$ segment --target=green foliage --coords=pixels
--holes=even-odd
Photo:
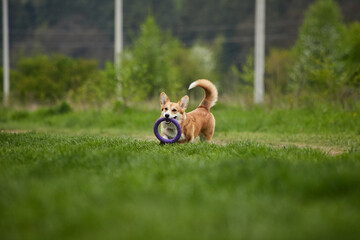
[[[245,64],[238,68],[233,65],[225,78],[222,72],[229,71],[228,67],[220,66],[220,62],[223,62],[222,47],[224,43],[224,37],[218,37],[213,44],[204,44],[198,40],[191,47],[185,48],[180,41],[167,32],[162,31],[153,17],[148,17],[140,28],[139,34],[124,52],[119,68],[119,77],[112,63],[107,63],[104,70],[99,69],[96,62],[90,60],[74,59],[60,55],[52,56],[39,55],[38,57],[21,59],[12,73],[11,81],[12,98],[20,99],[23,103],[52,104],[64,100],[76,107],[93,107],[100,108],[106,105],[113,105],[115,101],[123,100],[121,109],[133,102],[144,101],[157,97],[161,91],[167,92],[171,99],[177,99],[184,95],[189,84],[196,79],[205,78],[219,84],[219,94],[239,96],[247,98],[247,105],[251,106],[252,102],[254,70],[252,51],[248,56]],[[356,22],[347,27],[343,22],[339,8],[333,0],[318,0],[308,10],[297,41],[292,51],[276,49],[270,49],[266,60],[265,79],[266,94],[272,106],[281,102],[300,105],[311,106],[314,101],[328,101],[352,108],[360,98],[360,24]],[[202,97],[202,92],[198,89],[190,92],[191,98]],[[168,4],[176,6],[177,12],[185,8],[186,4],[172,2]],[[286,1],[282,1],[277,8],[284,9]],[[137,1],[136,6],[141,5]]]
[[[232,74],[238,78],[238,82],[240,83],[240,86],[238,91],[244,94],[248,93],[253,92],[254,78],[254,60],[253,51],[251,51],[246,60],[246,64],[243,65],[241,71],[239,71],[237,67],[233,65],[231,68]]]
[[[337,4],[332,0],[319,0],[312,5],[311,5],[305,14],[304,22],[300,30],[300,34],[295,47],[295,51],[298,51],[298,54],[302,54],[310,60],[313,58],[322,60],[324,58],[328,58],[331,60],[337,60],[342,54],[338,47],[342,46],[340,41],[343,37],[345,30],[345,26],[343,22],[340,10]]]
[[[345,26],[343,22],[339,8],[333,0],[319,0],[309,8],[305,15],[305,19],[299,33],[299,37],[294,48],[294,64],[292,74],[293,83],[298,91],[309,90],[323,94],[326,94],[328,90],[335,91],[341,83],[341,74],[343,70],[343,64],[341,61],[344,55],[343,37],[345,33]],[[330,96],[334,96],[332,93]]]
[[[118,82],[115,75],[115,71],[112,63],[107,62],[104,70],[95,69],[92,75],[88,76],[80,87],[76,89],[70,89],[69,94],[69,98],[72,102],[76,104],[80,104],[83,108],[90,107],[95,107],[100,108],[105,104],[111,102],[116,98],[118,86]]]
[[[161,91],[166,91],[171,98],[178,98],[184,94],[189,83],[199,78],[209,78],[215,83],[218,77],[215,73],[217,66],[216,56],[221,50],[219,41],[212,46],[206,46],[202,44],[196,44],[191,48],[185,48],[181,46],[179,41],[168,33],[164,33],[156,24],[153,17],[149,17],[141,27],[140,33],[133,45],[123,53],[119,69],[119,77],[113,63],[107,62],[103,71],[99,69],[96,60],[74,59],[61,55],[48,56],[44,55],[38,55],[32,58],[28,57],[20,59],[12,77],[13,96],[26,104],[52,104],[64,100],[71,102],[74,106],[83,108],[92,107],[100,108],[105,105],[110,105],[121,96],[125,106],[132,102],[143,101],[158,96]]]
[[[268,56],[266,57],[265,70],[265,92],[269,95],[270,99],[270,104],[273,105],[276,98],[283,96],[289,93],[289,73],[292,60],[291,52],[289,50],[277,49],[270,49]]]
[[[73,111],[71,105],[64,101],[59,104],[45,109],[41,109],[37,111],[37,114],[47,116],[56,115],[60,115],[69,113]]]
[[[346,83],[347,85],[358,89],[359,91],[360,85],[360,23],[358,22],[354,22],[356,23],[351,24],[348,29],[345,36],[345,46],[347,50],[346,50],[344,59],[345,61],[345,66],[347,75],[346,76]]]
[[[125,102],[144,100],[148,98],[157,97],[162,91],[166,91],[170,98],[178,98],[184,93],[189,83],[199,78],[209,78],[216,83],[216,76],[214,72],[216,67],[215,54],[210,48],[204,45],[196,44],[190,49],[183,48],[178,40],[167,33],[162,32],[157,25],[153,17],[148,17],[145,22],[141,25],[139,37],[135,41],[132,47],[126,50],[122,57],[122,60],[119,68],[122,87],[122,95]]]
[[[97,72],[97,63],[92,60],[87,60],[81,59],[75,60],[62,55],[49,56],[43,55],[39,55],[32,58],[23,58],[18,62],[16,70],[17,73],[13,80],[15,93],[23,103],[33,102],[38,103],[53,103],[66,98],[68,93],[70,90],[76,93],[83,84]]]
[[[3,99],[3,69],[4,68],[0,67],[0,99]]]
[[[181,86],[180,74],[174,63],[174,59],[180,48],[179,42],[168,34],[163,33],[156,24],[153,17],[148,17],[146,21],[141,25],[139,37],[136,40],[130,52],[125,53],[123,56],[120,67],[120,72],[122,87],[122,92],[125,102],[131,101],[137,99],[142,100],[146,97],[152,97],[167,89],[170,95],[176,94],[179,90]]]
[[[237,105],[239,103],[245,106],[249,107],[253,106],[254,78],[254,61],[253,50],[247,56],[245,64],[241,66],[240,71],[236,65],[232,65],[228,74],[222,82],[222,90],[226,95],[231,97],[230,98],[233,105],[235,101]]]
[[[12,113],[9,119],[16,121],[22,120],[28,118],[29,116],[29,112],[27,111],[16,111]]]
[[[218,58],[221,53],[222,49],[223,38],[219,37],[211,44],[206,44],[198,42],[189,48],[183,48],[178,53],[175,59],[175,64],[181,74],[181,91],[182,95],[177,97],[182,97],[183,94],[185,94],[184,90],[186,90],[192,82],[198,79],[207,79],[211,80],[215,84],[221,82],[219,70],[219,62]],[[196,89],[186,93],[192,99],[197,99],[203,97],[203,92]]]
[[[318,101],[325,102],[330,102],[335,105],[341,105],[345,108],[354,108],[360,97],[360,25],[357,21],[349,26],[344,25],[339,7],[334,0],[317,0],[306,12],[304,21],[299,31],[299,35],[295,45],[291,50],[277,49],[270,49],[267,54],[265,68],[265,85],[266,99],[269,99],[268,104],[273,105],[302,106],[313,107]],[[245,96],[252,90],[254,75],[253,53],[251,51],[246,62],[239,71],[235,66],[231,66],[231,73],[229,79],[236,79],[231,82],[238,82],[240,90],[235,91]],[[226,84],[227,88],[234,89],[234,84]]]
[[[114,100],[116,96],[118,83],[115,77],[115,72],[111,63],[107,63],[104,70],[99,69],[96,61],[83,59],[75,59],[59,54],[53,56],[39,55],[32,57],[22,58],[17,64],[17,68],[11,71],[11,83],[12,99],[25,104],[53,104],[58,102],[67,100],[76,106],[87,107],[100,107],[109,102]]]
[[[306,105],[318,100],[329,101],[336,103],[341,103],[343,107],[353,107],[360,95],[359,88],[359,60],[358,55],[360,43],[359,35],[360,31],[359,24],[355,23],[348,28],[343,22],[339,8],[333,0],[319,0],[312,5],[306,13],[304,22],[300,30],[299,35],[291,55],[286,56],[285,61],[288,57],[288,63],[284,65],[282,72],[286,71],[290,62],[289,79],[288,83],[281,82],[281,88],[286,88],[293,92],[296,100],[297,101]],[[274,56],[268,58],[267,64],[271,65],[274,60]]]

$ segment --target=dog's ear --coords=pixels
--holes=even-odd
[[[161,106],[167,104],[165,103],[169,102],[169,98],[168,97],[163,91],[160,95],[160,102]]]
[[[186,94],[184,97],[182,97],[178,103],[182,109],[183,107],[184,111],[187,107],[189,102],[189,98]]]

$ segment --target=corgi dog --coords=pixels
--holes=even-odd
[[[215,128],[215,119],[213,115],[210,111],[210,108],[215,105],[218,97],[218,91],[214,84],[205,79],[200,79],[190,84],[188,90],[199,86],[205,90],[205,95],[199,106],[194,110],[188,113],[185,112],[189,102],[189,97],[186,95],[181,98],[179,102],[170,102],[168,97],[163,91],[160,95],[161,117],[177,120],[181,126],[182,132],[181,136],[178,141],[180,143],[192,142],[198,135],[201,141],[211,141]],[[177,134],[177,130],[175,125],[170,122],[163,121],[161,124],[161,135],[166,139],[173,139]]]

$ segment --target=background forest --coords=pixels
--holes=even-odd
[[[121,69],[121,104],[128,104],[153,98],[166,89],[172,97],[178,97],[185,93],[188,84],[197,78],[208,78],[217,84],[224,100],[248,105],[252,104],[253,67],[254,1],[250,0],[244,1],[189,1],[185,0],[157,1],[124,0],[124,51]],[[14,0],[9,2],[10,15],[11,75],[12,102],[18,104],[49,104],[66,101],[77,107],[99,107],[109,104],[113,104],[119,100],[119,83],[116,79],[113,63],[113,35],[114,1],[110,0],[98,1],[70,1]],[[267,4],[266,37],[266,105],[311,105],[319,101],[330,102],[345,108],[353,108],[359,97],[360,30],[359,19],[360,2],[355,0],[336,1],[332,0],[313,1],[269,0]],[[193,97],[200,96],[196,91]]]

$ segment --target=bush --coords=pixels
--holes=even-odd
[[[70,89],[68,97],[74,104],[81,105],[82,108],[93,107],[100,108],[106,104],[111,102],[115,100],[117,93],[118,86],[118,82],[116,78],[113,63],[107,62],[104,70],[98,70],[94,71],[92,75],[85,79],[83,83],[80,87],[74,89]]]
[[[11,115],[11,120],[19,120],[28,118],[29,114],[29,112],[25,111],[14,111]]]
[[[19,100],[24,103],[31,103],[46,104],[53,103],[66,98],[69,91],[77,92],[82,85],[90,78],[96,74],[98,70],[96,61],[80,59],[76,60],[62,55],[49,56],[43,55],[39,55],[32,58],[23,58],[19,60],[16,71],[17,73],[14,78],[14,91]]]
[[[58,105],[54,107],[50,108],[49,109],[49,114],[54,115],[58,114],[62,115],[60,114],[65,114],[71,112],[72,112],[72,108],[70,104],[64,101],[63,101]]]

